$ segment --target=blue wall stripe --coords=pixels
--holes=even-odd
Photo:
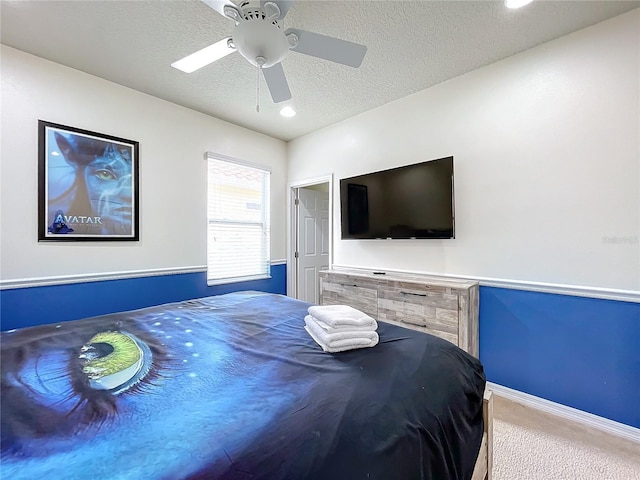
[[[640,304],[635,303],[481,286],[480,291],[480,356],[489,381],[545,399],[635,427],[640,429]]]
[[[206,272],[202,272],[133,278],[36,287],[8,289],[0,291],[0,330],[60,322],[122,311],[137,309],[160,304],[244,290],[255,290],[282,294],[286,294],[286,264],[271,266],[271,278],[223,285],[207,286]]]

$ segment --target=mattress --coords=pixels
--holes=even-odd
[[[332,354],[324,353],[304,329],[304,317],[310,304],[284,296],[258,292],[239,292],[56,324],[19,329],[1,333],[1,472],[9,479],[127,479],[470,479],[483,433],[482,406],[485,377],[480,362],[451,343],[431,335],[379,322],[380,343],[375,347]]]

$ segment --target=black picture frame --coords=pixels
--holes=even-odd
[[[122,138],[41,120],[38,123],[38,242],[117,241],[139,241],[139,142]]]

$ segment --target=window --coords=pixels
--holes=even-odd
[[[267,168],[220,155],[208,153],[208,221],[207,244],[207,280],[209,285],[257,279],[270,277],[270,208],[269,204],[270,192],[270,172]]]

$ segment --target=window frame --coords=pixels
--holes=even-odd
[[[271,273],[271,179],[272,170],[270,166],[248,161],[212,152],[206,152],[204,156],[207,163],[207,204],[206,223],[207,227],[206,240],[206,270],[207,285],[212,286],[272,278]],[[250,221],[209,218],[209,210],[211,203],[209,192],[210,185],[209,178],[211,166],[211,161],[217,161],[224,162],[241,167],[245,167],[262,172],[265,176],[263,180],[261,217],[263,221]],[[213,269],[209,257],[211,245],[209,228],[212,223],[221,223],[245,225],[262,225],[261,232],[261,245],[266,254],[264,269],[261,273],[250,275],[239,275],[220,278],[211,278],[210,273]]]

